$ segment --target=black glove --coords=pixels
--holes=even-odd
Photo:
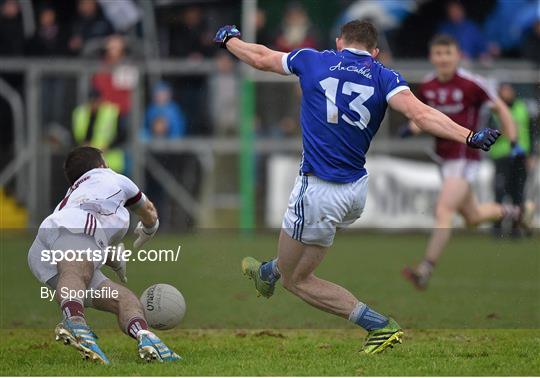
[[[498,138],[500,137],[501,133],[499,130],[487,128],[485,128],[477,132],[471,131],[467,138],[467,145],[472,148],[481,149],[485,151],[489,151],[491,146],[495,143]]]
[[[229,39],[234,38],[239,38],[241,37],[241,33],[238,28],[234,25],[227,25],[222,27],[217,31],[217,32],[213,40],[216,43],[222,48],[226,48],[226,44]]]

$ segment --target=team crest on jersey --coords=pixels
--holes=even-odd
[[[435,99],[436,95],[436,93],[435,92],[431,90],[427,90],[426,92],[425,90],[424,96],[428,99],[432,100]]]
[[[444,88],[442,88],[438,90],[438,94],[439,102],[442,103],[446,103],[449,95],[448,90]]]
[[[454,89],[452,93],[452,97],[455,102],[458,102],[462,100],[463,98],[463,93],[461,89]]]

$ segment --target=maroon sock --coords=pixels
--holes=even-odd
[[[65,319],[68,319],[74,317],[79,317],[84,318],[84,307],[82,303],[78,301],[74,300],[66,300],[61,303],[61,310]]]
[[[137,333],[141,330],[148,330],[148,325],[145,319],[144,319],[140,317],[133,317],[128,323],[127,329],[127,333],[132,337],[136,339],[137,337]]]

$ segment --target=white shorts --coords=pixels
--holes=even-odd
[[[327,247],[332,245],[337,228],[345,228],[351,224],[360,217],[365,206],[368,187],[368,176],[366,175],[354,182],[344,184],[328,182],[314,176],[298,176],[295,183],[282,224],[282,229],[294,239],[306,244],[312,244]]]
[[[58,265],[51,262],[53,261],[45,261],[42,255],[42,251],[47,250],[59,250],[64,251],[69,249],[74,250],[85,250],[89,247],[92,251],[101,249],[97,244],[94,237],[81,233],[72,233],[66,229],[62,228],[58,229],[40,228],[38,234],[29,250],[28,257],[28,264],[33,274],[41,283],[50,285],[57,282],[58,269]],[[99,261],[93,261],[94,265],[94,274],[90,283],[89,288],[97,289],[107,278],[100,269],[106,261],[106,253],[103,253],[103,258]],[[56,289],[56,287],[51,288]]]
[[[479,160],[459,159],[453,159],[444,161],[441,166],[441,172],[443,180],[450,177],[455,177],[462,178],[471,184],[475,182],[479,172],[480,164]]]

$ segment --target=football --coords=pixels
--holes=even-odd
[[[144,308],[145,316],[149,326],[155,329],[162,330],[166,330],[174,328],[180,323],[184,316],[186,311],[186,304],[183,295],[175,287],[168,284],[154,284],[146,289],[142,294],[140,300]]]

